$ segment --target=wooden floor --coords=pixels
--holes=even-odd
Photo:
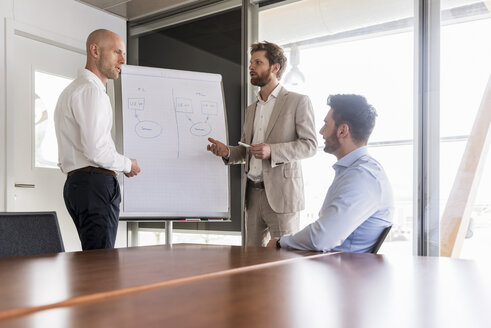
[[[491,276],[471,261],[444,258],[412,257],[389,259],[379,255],[367,254],[292,252],[274,249],[228,246],[175,245],[106,250],[6,259],[0,259],[0,327],[305,327],[491,327]]]

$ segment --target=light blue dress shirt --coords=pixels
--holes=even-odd
[[[291,248],[304,250],[359,252],[357,253],[369,252],[384,228],[392,224],[393,210],[393,198],[392,189],[384,170],[380,164],[368,154],[366,145],[357,149],[346,155],[333,165],[335,172],[335,177],[328,191],[317,220],[295,234],[281,237],[280,244],[282,248]]]

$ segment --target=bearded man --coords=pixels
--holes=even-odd
[[[271,42],[262,42],[251,45],[250,74],[250,81],[252,85],[260,87],[256,101],[247,108],[241,141],[243,145],[235,146],[228,146],[210,137],[207,149],[217,156],[221,156],[227,165],[245,164],[245,174],[243,182],[245,201],[246,246],[266,246],[270,238],[276,238],[299,231],[299,212],[305,208],[303,178],[300,160],[315,155],[317,146],[313,108],[308,97],[286,90],[279,82],[286,67],[286,58],[281,47]]]
[[[328,102],[330,108],[320,132],[324,139],[324,151],[335,156],[338,160],[333,166],[335,173],[334,179],[328,190],[317,220],[296,233],[271,240],[268,246],[272,247],[305,250],[324,251],[337,251],[363,253],[370,253],[383,230],[392,225],[394,206],[392,188],[382,165],[373,158],[368,152],[367,146],[368,140],[374,128],[377,115],[375,108],[367,102],[366,98],[360,95],[348,94],[329,95]]]

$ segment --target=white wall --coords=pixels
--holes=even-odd
[[[17,24],[29,26],[31,31],[35,30],[42,34],[55,35],[57,43],[61,40],[68,40],[79,48],[84,49],[86,38],[91,31],[100,28],[108,29],[118,34],[126,41],[126,20],[72,0],[0,0],[0,7],[0,85],[0,211],[6,210],[6,135],[6,114],[10,109],[6,108],[6,71],[5,62],[6,48],[5,31],[6,21],[10,20]],[[117,245],[122,246],[126,245],[126,223],[122,223],[118,232]],[[69,236],[69,238],[78,238],[78,236]]]
[[[5,17],[12,17],[11,13],[12,1],[0,1],[0,18],[2,18],[0,26],[0,211],[5,211],[5,197],[6,187],[5,183],[6,173],[5,169],[6,165],[6,160],[5,156],[6,152],[6,147],[5,143],[6,137],[6,131],[5,127],[6,113],[5,80],[6,80],[5,65]]]

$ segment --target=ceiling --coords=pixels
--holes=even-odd
[[[202,2],[209,2],[205,0],[76,0],[82,3],[101,9],[105,11],[119,16],[125,18],[129,21],[136,20],[146,17],[161,14],[168,11],[173,11],[180,7],[184,7]]]

